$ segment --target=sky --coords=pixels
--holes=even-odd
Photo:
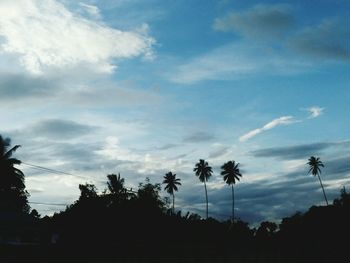
[[[350,88],[350,22],[349,18],[350,2],[346,0],[291,1],[177,0],[87,0],[83,1],[55,0],[1,0],[0,7],[0,135],[12,138],[12,145],[21,144],[15,156],[23,162],[19,167],[25,174],[31,205],[43,215],[49,215],[66,207],[57,205],[40,205],[34,203],[70,204],[77,200],[79,193],[78,185],[86,182],[95,184],[100,192],[106,189],[106,174],[119,173],[125,178],[126,186],[134,189],[149,176],[152,183],[161,183],[166,172],[171,171],[181,179],[182,185],[176,195],[176,205],[178,209],[205,215],[205,198],[203,185],[194,174],[193,167],[199,159],[207,159],[214,172],[208,183],[209,216],[225,220],[231,216],[231,192],[219,173],[221,165],[230,160],[238,161],[243,177],[235,186],[235,216],[253,224],[265,220],[277,220],[316,205],[324,205],[324,200],[318,180],[308,174],[307,160],[312,155],[320,157],[325,166],[321,174],[328,199],[334,200],[343,186],[348,187],[350,182],[350,125],[349,114]],[[65,173],[53,173],[36,168],[27,164],[51,168]]]

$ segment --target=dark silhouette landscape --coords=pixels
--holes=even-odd
[[[220,221],[210,217],[202,218],[197,214],[191,213],[182,214],[180,207],[175,211],[175,193],[181,185],[180,178],[171,172],[166,174],[162,185],[158,183],[151,183],[148,178],[139,184],[138,190],[128,190],[125,186],[125,179],[119,174],[109,174],[106,178],[106,189],[99,194],[94,184],[79,184],[80,197],[63,211],[52,216],[41,217],[35,209],[31,209],[28,202],[29,193],[25,189],[25,176],[16,166],[22,162],[13,156],[19,145],[12,147],[10,139],[0,138],[0,223],[0,262],[179,262],[335,262],[339,261],[347,257],[348,238],[350,233],[350,195],[345,188],[341,189],[339,197],[325,206],[312,206],[304,213],[297,212],[289,217],[283,218],[280,223],[264,221],[254,228],[247,223],[234,216],[234,185],[242,176],[239,169],[239,164],[231,160],[222,166],[222,176],[226,183],[232,187],[232,220]],[[205,160],[199,160],[194,169],[195,174],[204,185],[212,173],[212,169]],[[323,164],[319,158],[310,157],[309,161],[310,173],[319,178],[322,187],[320,175]],[[163,187],[172,197],[172,204],[168,205],[160,196]]]

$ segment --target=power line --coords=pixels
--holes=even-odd
[[[55,173],[63,174],[68,175],[74,175],[66,172],[56,170],[49,168],[48,168],[41,166],[36,165],[27,163],[25,162],[21,162],[21,164],[23,164],[29,166],[33,168],[44,170]]]
[[[84,179],[88,179],[84,177],[82,176],[81,176],[66,172],[57,170],[36,165],[24,162],[22,162],[20,163],[28,166],[34,169],[41,170],[41,171],[45,171],[55,174],[59,174],[68,175],[81,178]]]

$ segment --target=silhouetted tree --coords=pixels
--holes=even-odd
[[[40,218],[41,216],[36,209],[33,209],[30,213],[31,216],[35,218]]]
[[[165,174],[163,184],[167,184],[166,185],[164,189],[165,190],[171,195],[172,195],[173,200],[172,211],[174,215],[175,213],[175,195],[174,191],[178,191],[177,185],[181,185],[180,180],[179,178],[176,178],[176,174],[171,173],[173,172],[169,172]]]
[[[79,184],[79,188],[81,192],[79,199],[79,201],[85,200],[98,197],[97,190],[97,188],[92,184],[84,183],[86,184]]]
[[[119,172],[118,176],[115,174],[111,174],[107,175],[108,180],[107,184],[109,192],[110,192],[115,199],[120,200],[126,199],[128,195],[126,188],[124,186],[124,178],[121,178]]]
[[[147,209],[147,208],[157,210],[163,210],[164,204],[164,203],[161,199],[159,193],[161,191],[161,187],[159,183],[154,184],[150,183],[150,179],[146,177],[146,183],[141,183],[139,184],[139,188],[137,193],[137,197],[139,202],[143,207]]]
[[[20,165],[21,161],[17,159],[12,157],[13,153],[21,146],[17,145],[11,148],[10,149],[11,140],[8,138],[4,139],[0,134],[0,209],[4,209],[10,211],[24,212],[27,213],[29,212],[29,207],[27,199],[29,195],[25,188],[24,175],[22,171],[15,167],[15,165]]]
[[[225,182],[229,185],[231,185],[232,193],[232,221],[234,221],[234,185],[236,182],[237,179],[239,182],[240,178],[238,177],[242,177],[242,176],[238,167],[239,165],[239,163],[235,163],[235,161],[228,161],[228,162],[221,166],[222,172],[221,170],[221,175],[222,175]]]
[[[326,203],[328,206],[328,201],[325,192],[322,182],[321,178],[320,177],[321,171],[320,167],[324,167],[324,165],[320,159],[321,158],[317,157],[311,156],[309,159],[307,164],[310,166],[309,172],[307,173],[310,173],[310,171],[313,176],[318,176],[319,181],[321,186]]]
[[[258,229],[256,233],[256,236],[260,239],[265,239],[270,237],[276,232],[277,228],[277,224],[273,222],[265,221],[261,223],[259,228]]]
[[[333,202],[334,206],[339,207],[346,207],[346,208],[350,207],[350,195],[346,190],[344,185],[343,187],[340,191],[340,198],[336,198]]]
[[[195,168],[192,170],[194,171],[196,176],[198,176],[199,180],[204,183],[206,199],[206,217],[208,220],[208,199],[206,183],[211,176],[212,174],[212,168],[205,160],[201,159],[200,159],[198,163],[196,163]]]

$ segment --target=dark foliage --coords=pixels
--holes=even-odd
[[[0,134],[0,212],[21,212],[28,213],[30,209],[27,199],[29,195],[25,188],[24,175],[21,170],[20,170],[14,166],[21,164],[21,161],[11,156],[21,145],[17,145],[13,147],[10,147],[12,141],[8,138],[4,139]]]

